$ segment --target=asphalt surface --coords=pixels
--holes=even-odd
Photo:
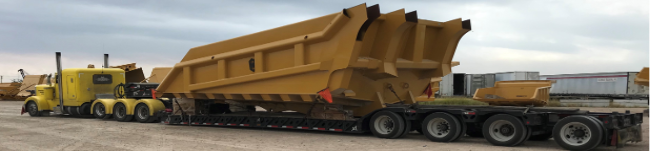
[[[318,150],[339,151],[366,151],[481,151],[555,151],[564,150],[553,141],[528,141],[522,145],[515,147],[505,147],[493,146],[484,139],[480,138],[464,137],[457,142],[447,143],[431,142],[422,135],[412,133],[401,139],[380,139],[368,134],[357,134],[295,130],[223,127],[213,126],[190,126],[168,125],[157,123],[119,122],[112,120],[103,120],[91,118],[77,118],[62,116],[31,117],[27,114],[20,115],[21,106],[22,102],[12,101],[0,101],[0,151],[64,151],[80,150],[125,151],[129,150],[144,151],[172,151],[176,150],[191,151],[306,151]],[[639,143],[628,143],[625,148],[617,149],[610,147],[600,147],[595,150],[649,151],[648,132],[648,120],[646,116],[643,126],[644,141]],[[585,110],[590,110],[602,112],[615,111],[623,112],[626,110],[607,108],[581,108]],[[631,108],[633,112],[641,112],[645,109]]]

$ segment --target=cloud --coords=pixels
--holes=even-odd
[[[122,64],[135,62],[144,69],[147,76],[154,66],[174,66],[190,48],[249,34],[333,13],[366,2],[362,1],[330,1],[326,0],[304,1],[289,0],[271,1],[260,0],[244,1],[228,1],[194,0],[190,1],[154,0],[129,1],[125,0],[104,1],[57,0],[40,1],[2,0],[0,6],[0,75],[17,75],[16,69],[22,68],[33,74],[54,72],[54,52],[63,52],[65,67],[84,67],[90,63],[101,65],[103,53],[111,54],[111,63]],[[441,1],[417,0],[403,1],[369,0],[368,5],[380,4],[381,12],[386,13],[403,8],[407,11],[417,11],[419,18],[438,21],[445,21],[458,18],[472,19],[472,31],[463,37],[458,47],[454,60],[463,62],[460,66],[453,68],[454,72],[473,73],[483,73],[505,71],[539,71],[544,74],[620,71],[637,71],[644,66],[648,66],[649,46],[648,1],[643,0],[633,1],[578,1],[574,0],[532,1],[501,0],[489,1],[472,0],[468,1]]]

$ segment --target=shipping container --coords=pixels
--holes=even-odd
[[[589,73],[571,74],[549,75],[544,75],[539,78],[542,80],[556,80],[551,89],[551,95],[554,96],[587,97],[597,97],[620,98],[648,98],[648,87],[634,84],[634,80],[637,72],[608,72],[606,73]]]
[[[467,91],[466,92],[466,96],[473,96],[477,89],[483,88],[494,87],[495,79],[495,74],[467,74],[466,77],[466,82],[467,86],[466,87]]]
[[[440,91],[439,96],[466,96],[466,74],[464,73],[450,73],[442,78],[442,80],[440,83]]]

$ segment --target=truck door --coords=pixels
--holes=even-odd
[[[76,98],[76,83],[78,83],[75,76],[73,75],[66,75],[63,80],[64,87],[65,85],[66,87],[66,93],[67,99],[70,99],[75,100]]]

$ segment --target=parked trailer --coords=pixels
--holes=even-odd
[[[567,150],[590,150],[600,145],[622,147],[628,142],[642,142],[642,135],[641,125],[643,121],[643,113],[630,114],[628,110],[624,113],[592,113],[575,109],[568,110],[560,109],[527,107],[491,106],[459,106],[425,105],[412,104],[414,105],[390,105],[385,108],[378,109],[364,116],[349,120],[331,120],[310,118],[306,115],[293,112],[283,112],[279,113],[267,112],[241,112],[225,114],[187,115],[171,115],[170,111],[161,111],[158,115],[164,124],[179,125],[228,126],[263,128],[276,128],[356,133],[365,133],[370,132],[380,138],[399,138],[411,131],[415,130],[424,135],[430,140],[436,142],[452,142],[458,140],[466,134],[475,137],[482,136],[490,143],[497,146],[517,146],[528,140],[547,140],[554,137],[556,143]]]
[[[553,84],[551,88],[551,96],[557,98],[591,98],[595,97],[600,98],[627,99],[631,99],[648,98],[648,87],[636,84],[634,81],[638,72],[609,72],[607,73],[589,73],[571,74],[549,75],[544,75],[539,78],[542,80],[556,80],[556,83]]]

